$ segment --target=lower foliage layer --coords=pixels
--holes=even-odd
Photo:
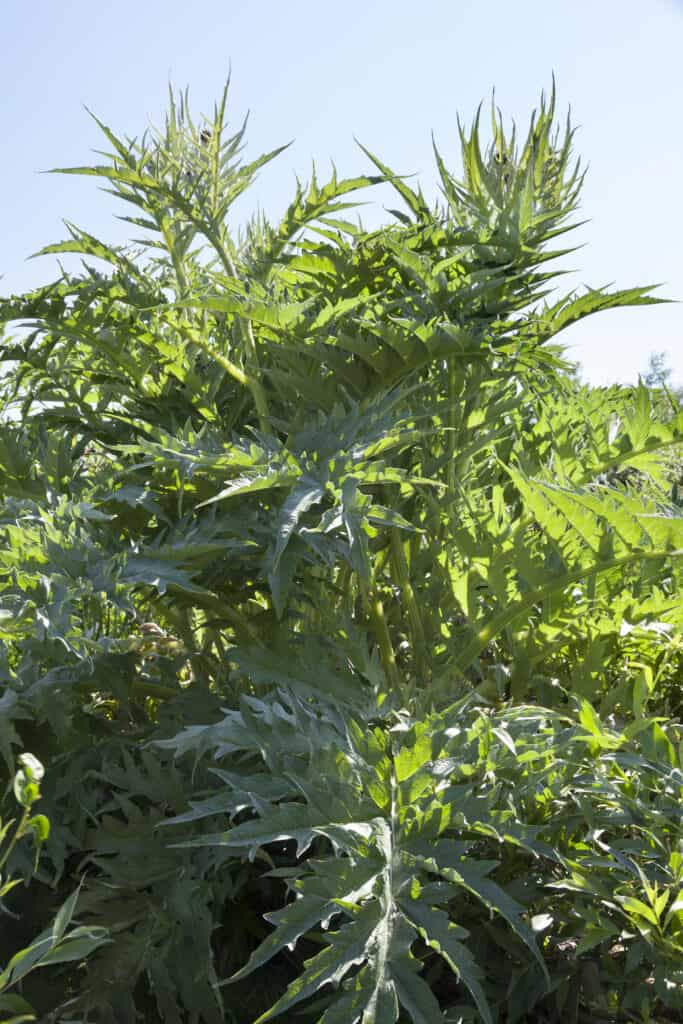
[[[377,709],[369,693],[355,711],[328,698],[303,698],[283,689],[261,698],[243,697],[235,708],[150,744],[113,741],[70,752],[44,779],[43,806],[54,822],[38,876],[14,907],[36,918],[36,895],[55,870],[61,891],[80,883],[76,914],[93,949],[85,963],[43,968],[25,980],[24,992],[49,1021],[185,1021],[264,1021],[294,1008],[311,1022],[481,1020],[490,1023],[592,1019],[675,1019],[683,1010],[683,855],[681,737],[677,729],[643,717],[624,729],[602,721],[585,701],[573,715],[527,705],[495,711],[466,701],[428,715],[387,702]]]

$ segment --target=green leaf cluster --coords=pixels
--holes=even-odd
[[[245,128],[229,129],[227,87],[209,118],[195,122],[186,95],[171,95],[166,123],[136,139],[99,124],[108,145],[97,164],[65,170],[97,180],[124,206],[131,242],[117,248],[68,223],[67,238],[40,251],[65,261],[51,285],[0,300],[0,750],[10,776],[24,751],[14,793],[26,812],[39,792],[45,813],[26,820],[41,845],[37,862],[16,842],[6,864],[48,895],[42,902],[13,890],[14,907],[47,968],[21,979],[26,996],[47,1023],[249,1024],[281,1014],[321,1022],[660,1020],[681,1019],[681,574],[683,523],[679,490],[683,413],[647,387],[588,388],[579,382],[557,335],[598,311],[659,301],[648,287],[558,294],[583,176],[572,154],[573,128],[557,125],[555,95],[543,99],[523,139],[506,129],[495,106],[486,143],[481,115],[459,132],[461,171],[455,174],[435,146],[441,196],[436,205],[364,146],[373,174],[297,183],[293,200],[277,223],[258,215],[236,231],[236,202],[282,149],[244,160]],[[57,957],[47,921],[77,890],[83,942],[74,958]],[[379,183],[393,187],[401,206],[386,226],[370,231],[349,212]],[[0,961],[20,968],[22,935],[2,932]]]
[[[83,960],[91,953],[108,941],[106,929],[80,926],[67,931],[74,915],[78,894],[78,888],[58,910],[50,926],[33,940],[28,947],[15,952],[0,972],[0,1009],[3,1024],[19,1024],[37,1019],[30,1004],[21,996],[10,990],[21,983],[30,972],[50,965]],[[33,754],[26,752],[19,756],[20,767],[15,773],[12,787],[15,797],[23,812],[18,824],[11,820],[4,824],[0,821],[0,852],[0,872],[8,861],[17,843],[27,834],[33,837],[35,849],[35,866],[37,866],[40,847],[49,837],[50,823],[46,816],[41,814],[31,814],[32,805],[40,799],[40,783],[45,774],[43,765]],[[10,913],[1,901],[22,882],[20,878],[3,878],[0,873],[0,910]]]

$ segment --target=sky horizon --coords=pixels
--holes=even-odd
[[[260,205],[270,217],[286,208],[298,176],[306,180],[314,159],[322,179],[333,159],[341,177],[371,171],[354,135],[400,174],[415,174],[429,196],[437,193],[431,142],[432,130],[449,167],[458,170],[456,114],[468,123],[480,101],[489,102],[493,88],[505,118],[523,131],[543,89],[548,92],[555,74],[560,117],[570,105],[577,132],[575,152],[589,168],[574,243],[584,245],[563,264],[576,269],[562,287],[662,284],[661,295],[683,301],[683,200],[680,193],[683,146],[679,112],[683,106],[683,77],[678,69],[683,42],[682,0],[606,1],[599,5],[579,0],[570,9],[551,8],[540,0],[522,0],[513,8],[502,0],[481,4],[429,0],[417,8],[403,0],[370,4],[349,0],[340,19],[307,0],[255,2],[249,9],[226,0],[197,0],[192,10],[171,0],[120,1],[115,12],[76,0],[56,5],[40,0],[29,9],[17,0],[5,0],[3,7],[6,51],[0,73],[0,108],[8,157],[0,164],[0,184],[5,201],[0,259],[0,294],[22,291],[54,278],[54,259],[26,260],[43,245],[65,238],[64,218],[108,241],[124,242],[123,211],[89,179],[41,174],[45,168],[92,163],[94,150],[106,147],[84,105],[120,134],[137,135],[164,117],[169,79],[178,88],[189,86],[193,111],[209,112],[231,67],[230,122],[235,127],[251,107],[246,150],[247,158],[294,138],[294,145],[261,173],[242,215]],[[683,303],[599,313],[559,336],[590,383],[632,382],[646,370],[650,353],[664,352],[675,385],[683,385]],[[369,220],[379,223],[386,192]]]

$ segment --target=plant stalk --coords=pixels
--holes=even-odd
[[[400,690],[400,679],[390,635],[381,599],[374,587],[368,594],[368,603],[370,620],[379,648],[382,664],[389,683],[395,688]]]
[[[418,676],[429,682],[429,668],[426,656],[426,639],[421,614],[411,581],[402,538],[399,529],[393,529],[391,535],[391,546],[392,550],[391,559],[395,578],[401,592],[401,596],[407,612],[410,628],[414,658]]]

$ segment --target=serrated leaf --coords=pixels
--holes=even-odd
[[[319,954],[305,962],[304,969],[299,977],[289,985],[285,994],[265,1013],[260,1016],[255,1024],[264,1024],[314,994],[325,985],[339,983],[352,967],[365,959],[367,943],[374,928],[376,915],[373,907],[368,907],[359,913],[354,920],[346,924],[336,932],[328,934],[327,940],[330,944]]]

